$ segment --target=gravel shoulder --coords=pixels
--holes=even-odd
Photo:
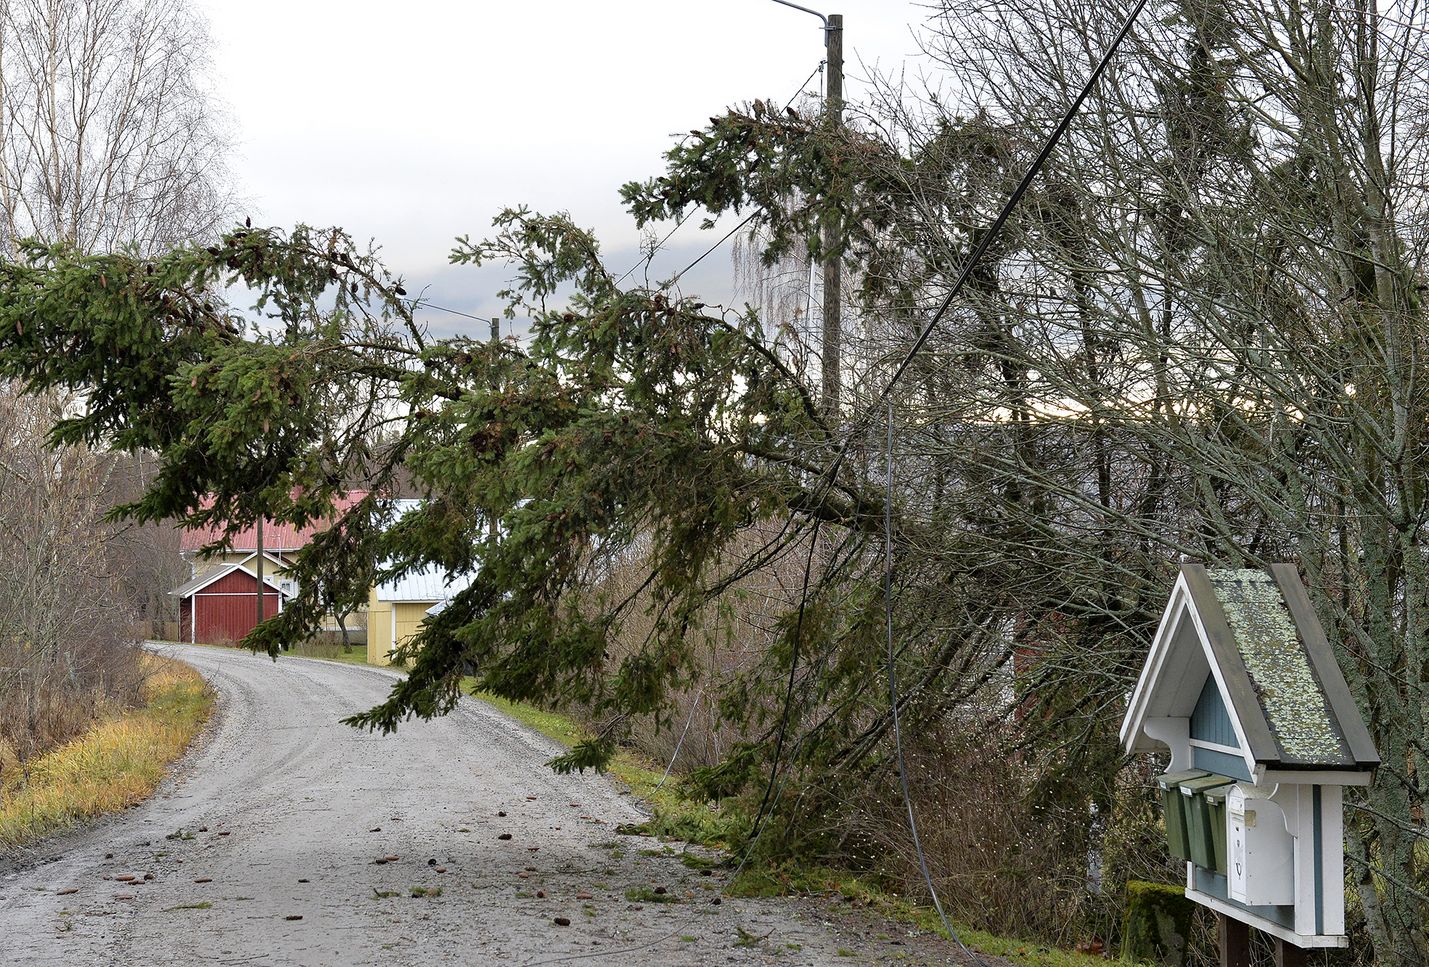
[[[430,722],[408,722],[390,737],[358,732],[338,720],[383,698],[396,674],[380,669],[193,646],[162,646],[158,650],[196,666],[219,694],[215,717],[173,774],[147,803],[20,855],[0,859],[0,964],[212,963],[273,965],[651,963],[678,965],[908,963],[961,963],[950,944],[815,902],[721,897],[722,873],[704,875],[680,862],[681,847],[615,832],[616,826],[645,818],[640,804],[601,775],[555,775],[543,764],[561,748],[475,699],[463,699],[453,714]]]

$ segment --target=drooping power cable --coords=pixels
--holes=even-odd
[[[967,259],[954,285],[923,328],[883,389],[845,437],[828,466],[816,481],[820,495],[830,489],[855,437],[865,430],[880,405],[885,403],[915,357],[924,347],[933,330],[965,287],[972,273],[1055,148],[1145,7],[1147,0],[1137,0],[1118,33],[1018,184]],[[757,835],[772,798],[778,775],[779,755],[792,706],[792,695],[798,659],[798,644],[811,581],[813,548],[816,544],[820,519],[816,518],[808,560],[804,571],[791,667],[771,776],[752,829],[752,834],[738,868],[742,870],[752,854]],[[918,849],[920,866],[946,930],[976,962],[981,963],[952,931],[931,882],[920,843]],[[890,688],[894,693],[895,739],[899,746],[900,774],[903,778],[905,802],[909,802],[897,722],[896,680],[890,676]],[[665,940],[671,933],[640,946],[603,952],[604,955],[645,949]],[[916,821],[909,805],[910,825],[917,843]],[[885,516],[886,537],[891,527],[891,514],[886,507]],[[540,963],[551,963],[577,958],[563,957]]]
[[[1147,0],[1137,0],[1115,37],[991,224],[974,247],[953,286],[925,325],[880,393],[844,438],[827,467],[816,481],[816,499],[831,489],[852,442],[869,425],[879,405],[885,403],[915,357],[924,347],[933,330],[965,287],[971,275],[1054,150],[1145,7]],[[788,716],[792,708],[793,668],[797,663],[797,640],[778,738],[778,745],[782,746]],[[944,925],[954,937],[931,882],[920,845],[919,861]],[[758,830],[770,803],[775,778],[772,774],[753,827]],[[806,566],[799,607],[799,625],[802,621],[809,590],[810,568]],[[771,771],[776,774],[779,764],[777,750]],[[916,826],[910,805],[909,816],[916,840]],[[752,852],[753,838],[744,858]],[[885,519],[885,527],[891,527],[891,519]],[[815,519],[816,536],[820,519]],[[893,707],[896,716],[896,700]]]
[[[892,531],[893,453],[893,404],[888,400],[885,451],[884,552],[883,585],[886,641],[886,672],[896,754],[896,764],[910,832],[920,871],[943,928],[951,938],[975,964],[983,963],[963,942],[946,915],[932,879],[922,844],[912,800],[902,739],[895,657],[892,587],[894,569]]]
[[[619,277],[616,281],[617,286],[633,273],[643,264],[648,265],[658,253],[681,227],[692,218],[693,211],[678,218],[674,227],[645,254]],[[673,276],[668,284],[672,285],[721,246],[731,237],[754,220],[758,213],[757,209]],[[822,59],[785,103],[791,105],[807,88],[811,80],[823,70],[825,63]]]
[[[871,423],[880,405],[884,403],[906,372],[913,359],[921,352],[934,329],[966,286],[974,270],[1000,233],[1008,219],[1060,141],[1075,116],[1100,79],[1106,68],[1145,7],[1147,0],[1137,0],[1116,36],[1002,207],[994,220],[984,231],[966,260],[955,283],[921,330],[885,385],[864,413],[856,420],[824,472],[823,486],[830,486],[852,443]]]

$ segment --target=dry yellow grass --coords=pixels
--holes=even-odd
[[[175,660],[145,654],[144,705],[139,708],[115,712],[78,739],[30,761],[23,773],[8,779],[0,789],[0,847],[11,848],[75,824],[79,820],[130,806],[145,799],[163,778],[167,766],[180,755],[212,712],[213,693],[194,669]]]

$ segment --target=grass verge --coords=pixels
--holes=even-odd
[[[665,768],[632,750],[622,749],[610,760],[609,774],[650,805],[653,815],[648,822],[623,830],[653,836],[668,837],[713,848],[729,848],[737,843],[748,824],[748,818],[731,806],[695,801],[683,794],[677,776],[662,781]],[[486,693],[476,692],[474,696],[569,749],[588,734],[579,724],[561,714],[506,700]],[[463,684],[471,692],[471,679]]]
[[[72,826],[81,820],[130,806],[149,796],[163,777],[168,765],[180,755],[212,712],[213,694],[196,670],[175,660],[147,654],[141,657],[145,674],[142,707],[116,711],[79,738],[30,761],[24,771],[0,784],[0,846],[12,848]]]
[[[889,892],[876,882],[848,871],[826,868],[750,867],[727,889],[733,896],[782,896],[801,893],[808,894],[841,895],[846,901],[854,902],[889,920],[912,925],[934,934],[948,937],[934,909]],[[1108,963],[1128,967],[1136,967],[1132,962],[1046,946],[1033,941],[998,936],[957,923],[953,927],[964,944],[976,951],[1033,967],[1107,967]]]
[[[285,656],[305,657],[359,665],[367,665],[367,653],[365,644],[352,644],[347,652],[340,644],[324,642],[306,642],[282,653]]]
[[[326,660],[359,665],[368,665],[365,645],[355,643],[345,652],[340,644],[323,642],[307,642],[281,652],[282,657],[294,656]],[[161,644],[195,645],[202,647],[247,651],[239,645],[161,641]]]
[[[653,818],[636,829],[622,827],[621,831],[669,837],[712,847],[728,848],[737,843],[750,818],[730,808],[717,809],[684,796],[676,779],[660,782],[664,770],[632,750],[620,750],[610,764],[609,773],[652,806]],[[730,894],[741,896],[784,896],[801,893],[842,895],[887,919],[946,936],[935,910],[894,894],[870,880],[845,871],[825,868],[749,868],[730,887]],[[1002,937],[954,924],[961,940],[974,950],[1033,967],[1108,967],[1106,957],[1049,947],[1031,941]],[[580,725],[563,715],[476,691],[475,697],[570,749],[587,734]],[[1132,967],[1128,962],[1116,960],[1109,963]],[[464,683],[470,692],[471,679]],[[689,865],[701,865],[698,858]]]

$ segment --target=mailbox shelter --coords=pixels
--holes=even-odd
[[[1186,895],[1234,923],[1252,926],[1298,948],[1344,947],[1345,931],[1342,793],[1345,786],[1367,785],[1379,758],[1295,567],[1281,563],[1268,569],[1209,569],[1197,563],[1183,564],[1128,707],[1119,736],[1128,753],[1170,753],[1167,771],[1159,777],[1169,852],[1186,861]]]

